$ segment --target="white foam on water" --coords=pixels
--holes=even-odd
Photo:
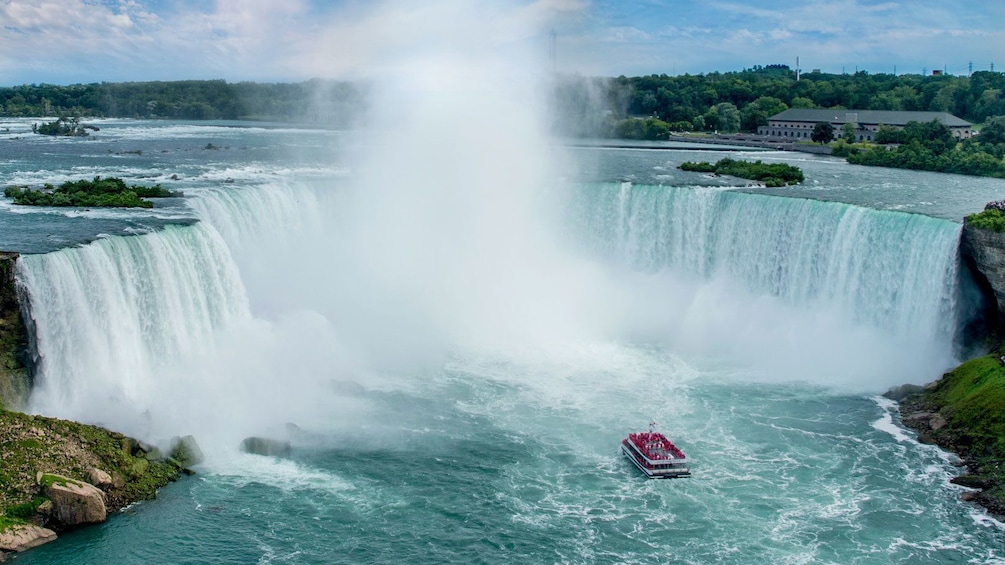
[[[871,397],[883,411],[883,415],[872,424],[875,429],[890,434],[897,442],[911,442],[915,439],[908,435],[903,428],[894,423],[893,416],[894,411],[898,409],[898,404],[894,401],[884,397],[878,396]]]

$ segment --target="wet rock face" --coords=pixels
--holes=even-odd
[[[182,468],[187,469],[204,461],[205,457],[200,447],[193,436],[189,435],[182,437],[173,439],[170,453],[170,457],[176,460]]]
[[[268,456],[274,456],[281,457],[289,455],[291,451],[291,445],[289,441],[272,439],[261,437],[248,437],[243,440],[241,446],[241,450],[246,453]]]
[[[1000,330],[1005,322],[1005,233],[1000,233],[985,229],[976,228],[965,224],[961,233],[960,252],[961,259],[970,270],[977,284],[988,299],[995,306],[989,314],[989,327]]]
[[[16,262],[18,258],[18,253],[0,252],[0,407],[11,409],[21,409],[26,405],[31,386],[30,372],[26,365],[28,358],[28,338],[18,299],[15,277]]]

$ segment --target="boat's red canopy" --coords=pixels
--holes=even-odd
[[[628,438],[639,450],[644,455],[651,460],[670,459],[685,459],[685,454],[676,446],[662,434],[658,432],[640,432],[629,434]]]

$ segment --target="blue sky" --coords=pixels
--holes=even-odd
[[[1005,0],[651,0],[629,1],[605,0],[385,0],[0,0],[0,84],[201,79],[292,81],[314,78],[357,78],[431,45],[471,53],[533,52],[546,65],[550,30],[555,30],[559,71],[589,75],[696,74],[777,63],[795,66],[797,55],[804,70],[917,73],[942,68],[953,74],[965,74],[971,61],[975,70],[987,70],[993,61],[997,70],[1005,70]]]

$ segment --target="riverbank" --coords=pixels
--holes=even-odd
[[[998,518],[1005,518],[1005,406],[1005,368],[999,358],[1005,353],[1005,345],[990,354],[967,361],[935,382],[925,387],[909,387],[898,392],[891,391],[887,396],[899,402],[901,418],[904,425],[916,431],[919,441],[936,445],[960,456],[968,472],[953,479],[953,483],[972,489],[963,494],[964,500],[973,501]]]
[[[154,498],[158,489],[179,478],[187,462],[161,456],[159,451],[122,434],[99,427],[59,419],[0,410],[0,551],[20,551],[52,540],[60,532],[83,525],[104,521],[105,517],[135,502]],[[79,496],[68,500],[53,487],[53,483],[73,486]],[[86,516],[82,516],[78,508],[88,506]],[[61,505],[72,507],[70,511],[62,510]]]

